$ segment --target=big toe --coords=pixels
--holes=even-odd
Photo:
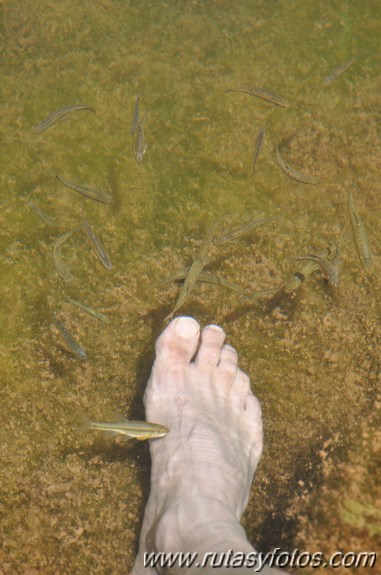
[[[178,317],[169,324],[157,340],[156,345],[156,362],[163,363],[167,368],[183,366],[189,364],[196,351],[198,344],[200,332],[200,327],[195,319],[188,317]]]

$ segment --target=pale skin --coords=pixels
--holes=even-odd
[[[209,325],[200,332],[200,325],[193,318],[181,317],[173,320],[165,329],[156,343],[156,357],[144,397],[146,419],[168,427],[170,431],[167,436],[149,442],[152,461],[150,494],[145,511],[139,544],[139,552],[130,575],[157,575],[163,573],[159,568],[143,567],[143,553],[148,552],[198,552],[200,557],[209,550],[219,553],[231,550],[249,553],[254,551],[239,521],[247,504],[254,473],[262,452],[262,421],[259,401],[252,393],[248,376],[239,369],[237,353],[230,345],[224,344],[225,334],[217,325]],[[260,572],[267,575],[285,572],[266,567]],[[204,568],[203,573],[224,573],[226,569]],[[236,569],[228,570],[237,575],[241,573],[254,573],[253,569]],[[187,569],[186,573],[200,572],[200,569]],[[172,575],[185,571],[173,568]]]

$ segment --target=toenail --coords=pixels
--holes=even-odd
[[[192,338],[196,336],[199,330],[199,324],[193,318],[187,317],[179,317],[175,322],[174,331],[179,335],[186,338]]]
[[[206,329],[211,329],[215,331],[220,332],[220,333],[223,332],[223,329],[219,326],[215,324],[211,324],[207,326],[206,325]]]
[[[229,345],[230,344],[225,344],[223,349],[227,351],[234,352],[232,353],[237,354],[236,349]]]

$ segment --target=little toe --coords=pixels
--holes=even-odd
[[[238,357],[237,353],[235,349],[229,345],[226,344],[222,347],[220,359],[218,365],[218,369],[222,376],[226,380],[230,380],[230,383],[232,383],[236,375],[238,367]]]
[[[246,398],[245,405],[244,404],[245,411],[251,421],[257,425],[260,424],[261,426],[262,419],[261,410],[261,406],[259,400],[253,394],[249,394]]]
[[[225,334],[221,327],[211,324],[203,329],[201,336],[201,343],[195,361],[196,366],[202,368],[216,367],[221,357],[221,350],[225,338]]]
[[[254,434],[258,435],[262,435],[262,412],[261,405],[258,399],[252,393],[246,397],[246,400],[244,406],[244,410],[246,419],[248,423]]]
[[[169,324],[157,340],[156,345],[156,360],[161,363],[165,364],[166,368],[177,367],[175,366],[189,364],[196,351],[199,340],[200,327],[196,320],[190,317],[178,317]]]
[[[248,423],[252,440],[252,452],[251,457],[258,461],[261,455],[263,447],[263,431],[261,409],[260,401],[252,394],[247,396],[244,408],[247,423]]]

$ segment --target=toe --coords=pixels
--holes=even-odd
[[[204,328],[201,335],[201,343],[195,361],[196,365],[201,368],[208,367],[216,367],[221,357],[221,349],[225,338],[225,334],[221,327],[212,324]]]
[[[246,398],[245,405],[245,411],[249,417],[253,424],[261,425],[262,418],[261,413],[261,406],[259,400],[253,394],[249,394]]]
[[[244,408],[246,419],[249,425],[252,446],[251,457],[256,463],[258,461],[261,455],[263,447],[263,436],[262,419],[260,402],[253,394],[247,396]]]
[[[170,323],[158,339],[156,343],[156,361],[165,364],[167,368],[175,367],[179,365],[185,365],[190,362],[196,351],[199,339],[200,330],[200,326],[193,318],[187,317],[178,317]]]
[[[252,394],[251,390],[250,381],[249,377],[245,373],[240,370],[238,370],[232,384],[230,395],[230,400],[233,405],[242,411],[245,407],[245,404],[248,396]]]
[[[229,345],[226,344],[222,347],[220,359],[218,365],[218,369],[222,376],[226,380],[230,380],[230,383],[232,383],[236,375],[238,366],[238,357],[237,353],[235,349]]]

